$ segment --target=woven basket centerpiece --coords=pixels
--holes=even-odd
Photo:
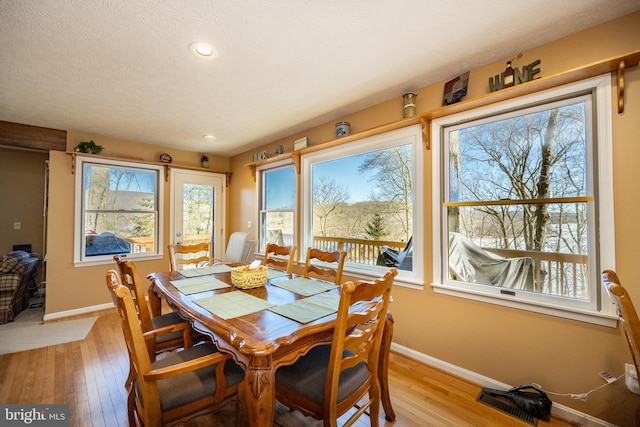
[[[265,285],[268,279],[268,270],[266,266],[261,266],[251,269],[247,266],[233,267],[231,273],[231,278],[233,285],[241,289],[248,289],[260,287]]]

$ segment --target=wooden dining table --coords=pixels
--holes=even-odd
[[[336,317],[335,313],[305,323],[301,323],[267,309],[231,318],[214,314],[200,304],[211,297],[239,291],[246,295],[237,294],[224,296],[255,297],[276,308],[308,297],[275,285],[276,281],[292,279],[298,276],[278,273],[281,277],[269,279],[264,286],[251,289],[240,289],[232,285],[231,272],[225,271],[205,276],[232,286],[188,294],[183,293],[174,284],[180,286],[184,276],[176,271],[151,273],[147,276],[150,281],[149,296],[152,313],[160,313],[162,298],[197,330],[209,336],[221,351],[231,354],[235,361],[245,369],[245,383],[244,396],[246,413],[250,425],[260,427],[273,425],[275,410],[275,374],[278,367],[291,364],[315,346],[331,343]],[[393,326],[391,314],[387,313],[379,363],[379,375],[382,392],[382,403],[386,418],[391,421],[396,418],[390,401],[388,386],[388,358]],[[339,287],[325,291],[327,295],[339,295]]]

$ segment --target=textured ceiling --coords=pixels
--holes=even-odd
[[[270,1],[184,0],[0,0],[0,120],[79,132],[194,151],[229,156],[290,135],[464,72],[640,9],[639,0],[402,0],[276,0]],[[193,42],[209,43],[218,51],[218,58],[209,61],[196,58],[187,47]],[[215,134],[216,141],[205,141],[203,134]]]

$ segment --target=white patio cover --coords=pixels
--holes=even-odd
[[[528,257],[510,258],[505,258],[482,249],[464,235],[456,232],[449,232],[449,273],[451,279],[475,283],[532,291],[534,290],[534,281],[533,277],[534,265],[533,259]]]

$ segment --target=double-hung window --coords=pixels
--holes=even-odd
[[[334,147],[302,155],[303,187],[303,247],[315,247],[327,251],[342,250],[347,252],[345,271],[365,275],[378,276],[384,268],[395,267],[399,269],[398,281],[415,285],[423,285],[423,261],[422,181],[422,135],[420,126],[416,125],[377,135]]]
[[[263,254],[267,243],[273,243],[283,246],[291,246],[296,245],[295,232],[296,186],[296,173],[294,165],[290,163],[282,163],[271,165],[265,169],[259,170],[259,196],[260,200],[259,237],[259,250]]]
[[[111,261],[114,254],[122,254],[130,258],[156,257],[162,255],[162,240],[160,231],[162,223],[162,166],[77,156],[74,263],[87,265]]]
[[[612,194],[610,76],[602,76],[436,120],[432,124],[433,139],[434,283],[436,291],[565,317],[606,324],[610,323],[612,305],[603,291],[599,273],[604,268],[614,268]]]

